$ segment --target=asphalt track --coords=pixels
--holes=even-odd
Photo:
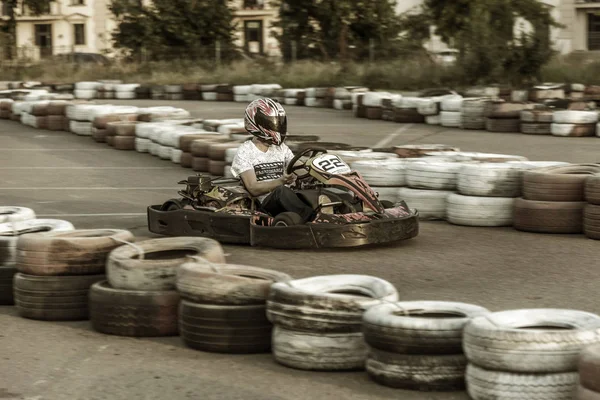
[[[12,307],[0,307],[0,399],[62,400],[105,399],[271,399],[416,399],[447,400],[467,399],[466,393],[420,393],[394,390],[372,383],[364,372],[328,373],[298,371],[275,364],[270,355],[223,355],[200,352],[185,348],[178,338],[137,339],[108,336],[91,331],[88,322],[44,322],[21,319]],[[419,236],[413,240],[384,247],[348,250],[284,251],[225,245],[229,261],[281,270],[297,278],[338,273],[371,274],[391,281],[398,289],[401,300],[442,300],[475,303],[493,310],[548,307],[576,309],[600,313],[600,304],[594,294],[600,284],[598,273],[600,244],[581,235],[549,235],[522,233],[509,228],[475,228],[454,226],[444,222],[422,222]],[[175,195],[178,180],[185,178],[191,171],[146,154],[116,150],[71,133],[37,130],[9,121],[0,121],[0,204],[32,207],[40,217],[67,219],[78,228],[127,228],[140,238],[154,237],[146,229],[145,206],[159,203]],[[533,160],[599,162],[600,138],[565,138],[469,131],[422,125],[408,125],[352,118],[351,112],[288,106],[290,133],[319,135],[323,141],[340,141],[362,146],[437,143],[458,146],[461,150],[523,155]],[[191,111],[196,118],[241,118],[244,104],[207,102],[168,102]],[[114,104],[158,105],[166,102],[144,101],[110,101]]]

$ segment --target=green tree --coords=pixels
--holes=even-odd
[[[40,15],[50,13],[50,4],[51,0],[4,0],[3,3],[8,13],[8,19],[4,25],[3,23],[1,30],[5,39],[5,57],[12,59],[14,55],[13,52],[16,46],[16,27],[17,23],[16,18],[16,10],[24,6],[29,9],[29,12],[33,15]]]
[[[376,40],[379,55],[386,55],[394,46],[400,30],[400,26],[395,14],[395,0],[277,0],[272,2],[274,6],[279,7],[279,20],[275,25],[281,32],[275,35],[279,41],[285,59],[289,60],[291,56],[292,42],[296,44],[298,59],[307,58],[320,58],[326,60],[338,58],[343,61],[350,58],[350,48],[356,57],[363,58],[368,55],[370,39]]]
[[[552,17],[548,6],[536,0],[424,0],[420,14],[406,17],[413,22],[410,29],[415,29],[417,25],[414,21],[418,18],[420,23],[435,26],[434,33],[450,46],[459,50],[459,65],[465,70],[465,76],[470,78],[470,83],[482,83],[496,81],[510,81],[517,84],[534,81],[538,78],[542,66],[549,61],[553,54],[550,32],[551,27],[561,27]],[[520,24],[529,27],[521,30]],[[421,35],[420,40],[427,38]]]
[[[153,59],[163,59],[175,57],[189,59],[210,58],[214,57],[216,42],[220,43],[224,59],[235,50],[233,33],[235,28],[232,23],[232,13],[227,0],[214,1],[208,0],[154,0],[150,5],[144,5],[141,1],[121,0],[113,0],[109,6],[110,11],[114,14],[118,22],[118,27],[113,36],[115,47],[127,49],[134,55],[140,55],[144,49],[147,56]]]

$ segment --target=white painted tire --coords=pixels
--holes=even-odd
[[[234,102],[240,102],[244,103],[249,102],[248,99],[249,94],[237,95],[238,94],[234,95]]]
[[[120,92],[115,92],[115,98],[118,99],[136,99],[136,94],[134,91],[130,92],[126,92],[122,91]]]
[[[406,170],[406,181],[408,186],[412,188],[419,189],[452,190],[456,190],[458,172],[462,166],[460,163],[446,162],[435,162],[427,163],[415,162],[407,165]]]
[[[564,309],[521,309],[492,313],[484,317],[476,317],[464,328],[463,347],[469,361],[483,368],[526,373],[553,373],[577,371],[578,359],[583,348],[600,342],[600,315],[581,311]],[[560,327],[570,327],[566,330],[542,329],[549,326]],[[543,327],[536,329],[519,329],[536,327]]]
[[[172,150],[174,149],[173,147],[165,146],[159,144],[158,147],[157,154],[159,158],[166,160],[170,160],[171,158]]]
[[[396,94],[392,94],[391,99],[392,105],[397,108],[406,109],[417,109],[422,99],[417,97],[406,97]]]
[[[133,92],[134,93],[137,88],[140,87],[140,84],[116,84],[115,86],[115,90],[116,92],[129,93]]]
[[[179,149],[174,149],[174,147],[171,151],[171,160],[173,163],[180,164],[183,151]]]
[[[553,161],[509,161],[506,163],[512,165],[516,165],[522,170],[537,168],[542,168],[556,166],[565,166],[571,164],[567,162]]]
[[[428,158],[434,157],[438,158],[442,157],[453,161],[454,162],[483,161],[481,162],[497,162],[520,161],[529,161],[526,157],[521,156],[489,153],[453,151],[449,151],[445,152],[430,152],[423,154]]]
[[[306,107],[310,107],[323,108],[325,107],[325,100],[321,98],[306,97],[304,103]]]
[[[408,188],[400,188],[398,191],[398,201],[404,200],[411,209],[417,209],[419,213],[419,220],[446,220],[447,197],[454,192],[452,191],[438,190],[424,190]]]
[[[238,86],[233,86],[233,91],[234,95],[248,95],[251,91],[251,85],[236,85]]]
[[[272,334],[272,350],[275,360],[281,364],[293,368],[305,370],[327,371],[363,369],[367,357],[368,349],[361,332],[339,333],[321,333],[306,331],[296,331],[275,325]]]
[[[431,98],[427,98],[425,99],[421,99],[418,104],[417,110],[419,114],[426,116],[434,116],[439,114],[440,110],[440,103]]]
[[[76,90],[96,90],[103,85],[102,84],[101,82],[91,81],[84,81],[82,82],[76,82],[74,86]]]
[[[365,160],[352,162],[350,165],[352,169],[358,171],[370,186],[385,187],[397,187],[404,186],[406,183],[405,170],[406,172],[406,163],[399,159],[390,159],[388,160]]]
[[[136,151],[140,152],[141,153],[148,153],[150,148],[150,143],[152,142],[148,139],[142,138],[139,138],[139,137],[135,139],[135,145]]]
[[[465,196],[457,194],[450,194],[447,199],[447,208],[446,213],[448,222],[457,225],[487,227],[492,227],[513,226],[513,214],[515,198],[493,197],[485,197]]]
[[[136,124],[135,129],[136,137],[141,138],[148,139],[150,135],[154,130],[154,123],[148,123],[143,122]]]
[[[91,122],[83,122],[79,121],[71,120],[69,124],[69,129],[70,127],[71,132],[81,136],[90,136],[92,135],[92,131],[93,125]]]
[[[34,210],[25,207],[11,206],[0,206],[0,223],[15,222],[35,219],[36,217]]]
[[[457,176],[457,188],[459,193],[463,195],[470,196],[499,197],[519,197],[521,193],[522,170],[519,164],[497,163],[483,163],[479,164],[471,164],[463,165]]]
[[[160,148],[161,145],[155,142],[151,141],[149,144],[149,153],[154,156],[158,156],[158,152]]]
[[[238,149],[238,147],[234,148],[229,148],[225,150],[225,163],[228,164],[232,164],[234,158],[237,153]]]
[[[431,116],[426,116],[425,119],[426,124],[431,125],[441,125],[441,116],[439,115],[429,115]]]
[[[52,219],[31,219],[5,223],[0,223],[0,265],[6,267],[14,267],[16,263],[16,253],[17,243],[20,236],[30,233],[41,232],[62,232],[75,230],[74,226],[68,221]]]
[[[202,100],[207,101],[217,101],[217,92],[202,92]]]
[[[463,102],[464,99],[460,96],[445,96],[441,101],[440,107],[441,106],[441,111],[452,112],[460,112]]]
[[[117,248],[109,254],[107,262],[107,280],[113,288],[131,290],[175,290],[177,268],[190,259],[181,253],[187,252],[203,258],[210,262],[221,264],[225,263],[225,257],[222,248],[218,242],[212,239],[193,237],[176,237],[170,238],[151,239],[135,243],[134,245],[124,245]],[[151,257],[151,254],[170,254],[174,255],[170,257]],[[140,259],[140,250],[144,254],[144,258]]]
[[[578,129],[582,129],[581,125],[565,123],[552,123],[550,127],[551,133],[554,136],[564,137],[575,136],[581,136],[577,134],[573,135],[574,132]],[[598,134],[597,129],[594,135],[589,135],[588,127],[587,126],[583,128],[586,132],[586,136],[597,136]]]
[[[524,374],[487,370],[473,364],[468,364],[466,372],[466,383],[468,396],[474,400],[572,400],[579,381],[578,373],[574,372],[551,374]]]
[[[598,111],[588,111],[566,110],[562,111],[555,111],[553,114],[553,122],[557,124],[589,124],[598,122]]]
[[[316,332],[360,332],[363,311],[383,301],[398,301],[398,292],[392,284],[382,279],[373,276],[345,274],[346,275],[334,275],[318,276],[284,282],[277,282],[272,285],[267,304],[267,318],[275,325],[280,325],[289,329]],[[343,292],[359,293],[362,295],[350,295]]]
[[[76,89],[74,92],[75,98],[80,99],[94,99],[96,96],[97,91],[95,90],[91,90]]]
[[[460,111],[441,111],[440,116],[440,123],[442,126],[449,127],[460,127],[461,125],[461,121],[462,117]]]

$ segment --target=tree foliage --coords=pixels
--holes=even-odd
[[[293,41],[296,45],[298,59],[309,58],[318,58],[326,60],[337,58],[344,60],[351,57],[364,58],[368,56],[370,39],[374,39],[377,45],[378,58],[384,57],[395,51],[400,25],[395,13],[395,0],[278,0],[271,2],[274,6],[279,8],[279,21],[274,25],[281,31],[275,35],[279,41],[285,59],[291,59]]]
[[[115,16],[118,22],[117,30],[113,35],[115,47],[128,50],[133,55],[138,55],[142,53],[151,59],[167,59],[174,56],[184,56],[189,59],[214,58],[217,40],[221,46],[223,58],[234,53],[232,15],[228,0],[154,0],[149,4],[145,5],[142,1],[120,0],[113,0],[109,5],[109,9]]]
[[[412,29],[416,29],[416,18],[421,23],[435,26],[434,33],[450,46],[459,50],[459,64],[473,83],[483,83],[487,81],[498,81],[508,77],[515,83],[533,82],[538,77],[542,66],[550,60],[553,54],[550,32],[551,27],[561,27],[552,17],[549,7],[537,0],[424,0],[420,14],[407,17],[413,24]],[[421,34],[420,39],[425,39]]]
[[[16,45],[16,10],[23,6],[27,7],[32,15],[40,15],[49,13],[50,9],[50,0],[2,0],[8,12],[8,19],[6,23],[2,25],[1,30],[6,41],[6,55],[8,58],[12,58],[14,49]]]

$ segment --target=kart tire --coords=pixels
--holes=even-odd
[[[100,229],[89,229],[64,232],[47,232],[22,235],[17,242],[17,252],[16,257],[17,269],[24,274],[40,276],[78,275],[96,275],[105,273],[107,255],[114,249],[123,245],[123,241],[134,241],[134,236],[128,230]]]
[[[226,150],[230,148],[236,148],[240,146],[240,142],[235,141],[228,143],[216,143],[209,145],[208,156],[212,161],[220,161],[225,162]]]
[[[127,290],[112,288],[106,280],[94,284],[90,289],[89,298],[90,319],[93,329],[102,333],[122,336],[143,337],[174,336],[178,335],[178,323],[177,319],[179,296],[176,291],[159,291]]]
[[[487,197],[465,196],[457,194],[450,194],[447,198],[447,221],[454,225],[473,226],[498,227],[507,226],[513,226],[513,216],[515,199],[503,197]]]
[[[573,310],[549,309],[521,309],[492,313],[472,319],[464,328],[463,347],[469,361],[482,368],[498,371],[506,371],[526,373],[556,373],[576,371],[580,353],[587,346],[600,342],[600,316],[591,313]],[[570,327],[566,330],[556,330],[555,327]]]
[[[196,134],[182,135],[179,139],[178,148],[185,152],[191,153],[192,146],[193,142],[197,140],[201,141],[214,140],[220,140],[224,139],[224,135],[218,134],[203,133],[201,134]]]
[[[438,162],[424,163],[417,162],[406,165],[406,180],[409,187],[416,189],[454,190],[456,189],[458,173],[463,166],[461,163],[449,162]]]
[[[366,363],[366,370],[370,378],[376,382],[385,386],[401,389],[427,392],[436,391],[461,391],[465,389],[465,375],[467,364],[467,358],[462,354],[440,355],[408,355],[388,352],[376,349],[370,348]]]
[[[555,111],[553,115],[553,122],[557,124],[594,124],[598,122],[598,113],[595,111],[588,111],[566,110],[562,110],[560,111]]]
[[[527,200],[520,198],[515,200],[514,211],[514,229],[521,231],[543,233],[561,233],[565,234],[574,233],[582,233],[583,229],[583,225],[585,202],[557,202]]]
[[[571,400],[577,388],[578,374],[573,372],[545,374],[541,373],[526,374],[488,370],[473,364],[468,364],[466,372],[466,383],[468,396],[474,400],[508,399],[513,400]]]
[[[438,152],[442,151],[447,152],[459,151],[460,149],[456,147],[449,146],[441,144],[420,144],[416,145],[409,145],[395,146],[393,151],[401,158],[417,158],[421,157],[427,153]]]
[[[182,298],[192,302],[206,304],[244,305],[259,304],[265,304],[272,284],[276,282],[286,282],[292,279],[289,275],[272,270],[247,266],[227,264],[216,264],[208,262],[204,259],[198,257],[195,261],[182,264],[177,271],[176,287]]]
[[[520,121],[521,112],[525,110],[529,105],[522,103],[516,103],[503,101],[492,101],[487,103],[484,111],[484,115],[486,118],[497,119],[519,119]]]
[[[533,109],[531,110],[524,110],[520,112],[520,118],[523,123],[533,125],[547,125],[548,131],[549,133],[550,125],[553,121],[553,116],[554,112],[552,110],[542,109]]]
[[[282,212],[275,217],[273,221],[273,226],[292,226],[303,225],[304,221],[302,217],[298,214],[294,212]]]
[[[591,239],[600,240],[600,205],[587,204],[584,209],[584,214],[583,229],[584,233],[587,237]]]
[[[420,220],[446,220],[447,199],[449,195],[454,193],[453,191],[433,190],[425,190],[406,188],[400,188],[398,192],[398,200],[404,200],[410,207],[418,210]]]
[[[25,318],[40,320],[56,321],[63,320],[88,320],[88,293],[90,288],[94,283],[105,279],[105,275],[63,276],[36,276],[17,273],[14,277],[14,301],[19,315]]]
[[[448,127],[460,127],[461,123],[462,116],[460,111],[440,111],[440,122],[441,126]]]
[[[202,157],[209,158],[209,152],[211,144],[226,143],[231,142],[231,139],[226,138],[220,139],[208,139],[202,138],[197,140],[192,141],[190,148],[191,154],[195,157]]]
[[[600,400],[600,392],[598,392],[590,390],[581,384],[577,386],[577,391],[575,396],[575,400]]]
[[[12,267],[0,266],[0,305],[14,305],[13,288],[13,280],[14,276],[17,272],[16,268]]]
[[[129,245],[118,247],[110,253],[107,263],[107,276],[109,284],[115,289],[156,291],[163,290],[175,290],[176,273],[179,266],[188,260],[187,256],[193,255],[205,258],[208,262],[225,263],[225,257],[221,246],[216,240],[198,237],[176,237],[172,238],[151,239],[139,242],[134,245]],[[143,253],[143,259],[138,258],[140,249]]]
[[[391,158],[387,160],[359,160],[351,163],[351,167],[362,175],[366,182],[371,186],[387,187],[388,186],[393,187],[404,186],[406,183],[405,175],[406,163],[400,159],[395,158]]]
[[[191,168],[192,166],[193,160],[193,156],[190,154],[192,153],[184,152],[181,155],[180,165],[185,168]]]
[[[306,330],[314,332],[360,332],[362,328],[362,315],[365,309],[383,301],[397,301],[398,293],[393,285],[382,279],[365,275],[327,275],[289,281],[285,283],[281,282],[274,283],[271,287],[267,303],[267,316],[272,323],[294,330]],[[345,292],[361,293],[362,296],[340,293]]]
[[[585,197],[585,182],[592,175],[600,173],[600,165],[596,164],[571,164],[573,165],[539,168],[523,172],[523,198],[530,200],[558,202],[575,202],[584,201]]]
[[[598,393],[598,397],[600,397],[600,382],[597,377],[600,376],[600,345],[593,345],[585,348],[580,354],[578,362],[578,369],[580,376],[581,385],[585,388]]]
[[[265,305],[225,305],[199,304],[183,300],[179,304],[179,335],[186,346],[194,349],[211,352],[239,354],[261,353],[270,352],[271,347],[272,325],[266,318]]]
[[[0,206],[0,223],[14,222],[35,219],[36,217],[34,210],[24,207]]]
[[[275,325],[272,334],[272,352],[275,360],[282,365],[296,369],[322,371],[363,370],[365,365],[368,349],[360,332],[329,333],[305,331],[298,331],[281,326]]]
[[[551,135],[551,124],[547,123],[526,123],[522,122],[520,129],[521,133],[525,134],[538,135]]]
[[[464,303],[429,301],[411,301],[377,305],[370,308],[364,313],[362,331],[366,342],[369,346],[386,352],[417,355],[443,355],[462,354],[462,340],[464,327],[474,317],[489,314],[488,310],[482,307]]]
[[[521,121],[519,118],[511,119],[500,119],[486,118],[486,130],[491,132],[512,133],[520,133],[520,125]]]
[[[591,204],[600,205],[600,174],[599,174],[588,177],[587,180],[586,178],[584,192],[585,190],[585,201]]]
[[[162,204],[160,210],[163,211],[174,211],[182,209],[190,202],[185,199],[181,198],[182,199],[171,199]]]
[[[596,135],[596,124],[578,124],[556,123],[551,123],[551,133],[553,136],[564,137],[592,137]]]

